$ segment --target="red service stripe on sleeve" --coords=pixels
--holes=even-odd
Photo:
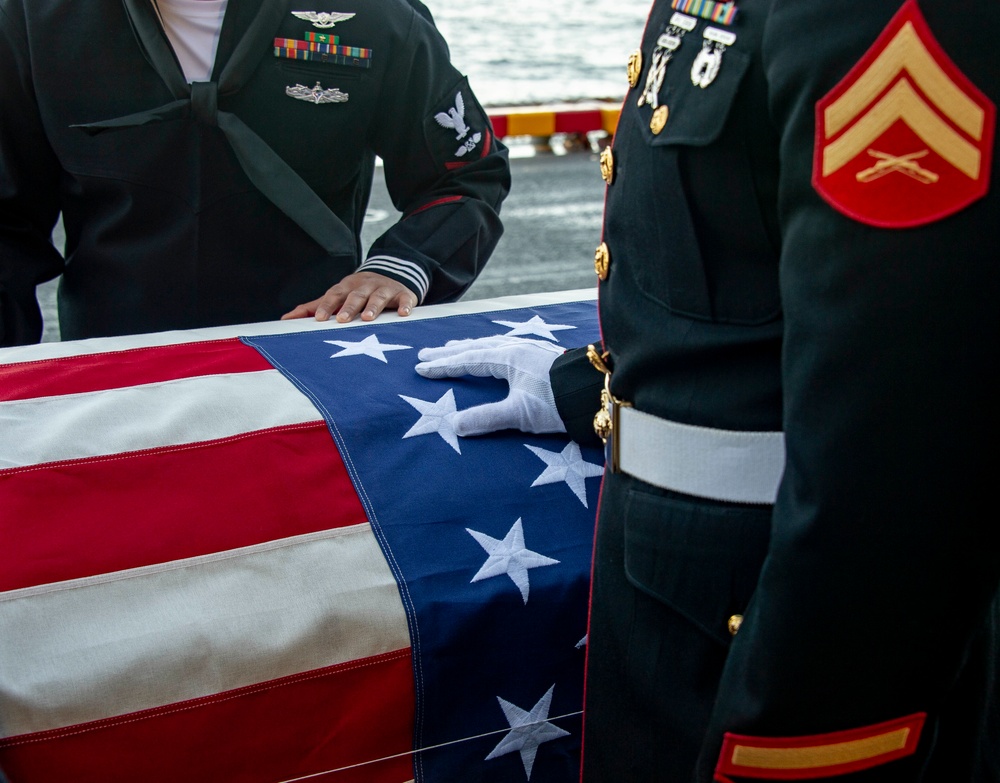
[[[489,130],[485,130],[483,144],[480,152],[479,159],[483,159],[489,155],[492,149],[493,134],[491,134]],[[450,170],[455,170],[463,167],[474,161],[469,160],[463,161],[457,161],[445,162],[445,169]]]
[[[413,216],[433,207],[445,204],[458,202],[464,197],[456,195],[441,198],[428,203],[419,207],[409,214],[407,217]]]
[[[893,760],[911,755],[915,752],[926,717],[926,713],[919,713],[883,723],[826,734],[782,738],[756,737],[726,733],[716,772],[716,781],[727,781],[726,775],[769,780],[808,780],[846,774],[881,765]]]

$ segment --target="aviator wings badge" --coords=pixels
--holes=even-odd
[[[813,178],[813,187],[836,210],[863,223],[884,228],[906,228],[934,222],[960,210],[983,196],[989,187],[996,110],[994,104],[957,68],[935,39],[915,0],[908,0],[849,74],[817,104]]]
[[[355,13],[328,12],[302,11],[292,11],[292,15],[299,19],[312,23],[315,28],[326,29],[334,27],[337,23],[349,20],[355,16]]]

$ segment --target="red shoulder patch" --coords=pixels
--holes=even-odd
[[[878,724],[826,734],[783,738],[746,736],[726,733],[715,773],[715,781],[730,783],[729,775],[745,778],[788,781],[815,779],[842,775],[870,768],[914,754],[927,716],[924,712]]]
[[[931,223],[962,209],[988,192],[996,112],[994,104],[964,76],[939,45],[914,0],[907,0],[865,55],[830,93],[817,104],[813,187],[835,209],[855,220],[878,227],[903,228]]]

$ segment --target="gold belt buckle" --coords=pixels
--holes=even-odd
[[[620,412],[621,407],[631,407],[630,403],[615,397],[610,390],[611,372],[606,363],[607,354],[598,354],[594,345],[589,345],[588,350],[588,357],[595,368],[604,373],[605,378],[604,387],[601,393],[602,408],[594,415],[593,426],[595,432],[605,445],[606,464],[614,474],[619,472],[619,440],[614,434],[619,430]]]

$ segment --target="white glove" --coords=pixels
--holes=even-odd
[[[549,371],[556,358],[564,352],[563,348],[546,341],[507,336],[450,341],[441,347],[423,349],[417,354],[420,360],[415,369],[422,376],[434,379],[467,375],[496,378],[509,381],[510,393],[504,400],[473,407],[456,413],[452,420],[456,434],[460,436],[478,435],[505,429],[516,429],[533,433],[566,432],[565,427],[557,411],[549,378]]]

